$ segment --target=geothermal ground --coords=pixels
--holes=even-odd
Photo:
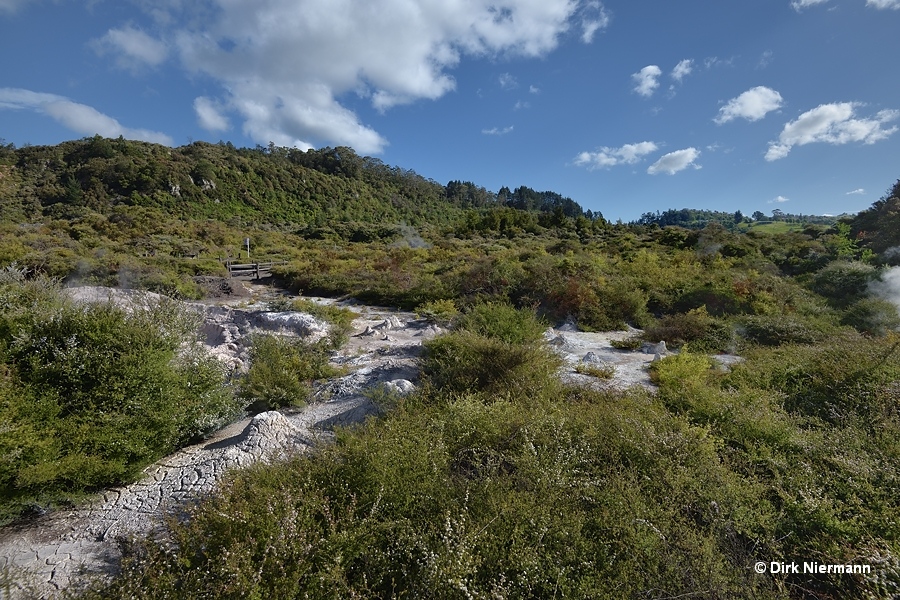
[[[270,411],[249,417],[225,427],[200,444],[185,448],[147,468],[140,480],[124,488],[110,490],[77,509],[54,511],[0,531],[0,596],[14,598],[52,598],[62,590],[75,589],[94,577],[105,577],[115,572],[121,555],[119,540],[159,532],[166,514],[178,513],[180,508],[212,491],[227,472],[259,461],[272,460],[291,452],[302,452],[330,438],[335,426],[356,424],[379,412],[366,393],[376,386],[385,386],[401,394],[413,390],[418,380],[417,362],[423,341],[441,333],[441,328],[409,313],[341,302],[358,314],[349,342],[332,356],[332,362],[345,368],[348,374],[317,384],[311,403],[301,410]],[[192,305],[205,317],[201,337],[211,353],[238,370],[247,360],[249,334],[259,331],[314,338],[324,335],[328,326],[305,313],[268,311],[268,303],[280,293],[264,286],[245,284],[243,289],[206,303]],[[601,387],[625,388],[636,385],[652,388],[646,368],[655,356],[647,351],[624,352],[610,347],[610,340],[629,337],[636,330],[604,333],[584,333],[567,324],[547,331],[545,338],[567,361],[560,376],[573,383]],[[76,288],[70,293],[80,301],[112,301],[125,304],[138,300],[147,302],[147,297],[104,288]],[[605,380],[574,372],[579,362],[614,368],[613,376]],[[4,590],[2,576],[11,579]],[[325,304],[334,300],[314,299]]]

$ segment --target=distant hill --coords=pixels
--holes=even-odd
[[[229,143],[195,142],[175,149],[151,143],[95,137],[48,146],[28,146],[20,148],[0,144],[0,204],[3,220],[26,221],[43,217],[72,218],[90,211],[106,214],[118,204],[160,209],[178,218],[207,218],[227,222],[240,218],[247,224],[324,226],[352,222],[376,224],[443,224],[458,220],[466,209],[510,208],[573,217],[587,215],[576,202],[553,192],[538,192],[524,186],[497,194],[470,182],[451,181],[446,186],[406,169],[387,165],[376,158],[358,156],[351,148],[341,147],[306,151],[277,147],[236,148]]]

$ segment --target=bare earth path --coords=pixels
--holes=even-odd
[[[163,516],[213,490],[228,470],[309,448],[320,440],[329,438],[334,426],[358,423],[378,411],[364,393],[373,386],[386,385],[402,393],[412,390],[419,374],[416,364],[424,340],[440,333],[440,329],[407,313],[367,307],[351,306],[358,314],[349,343],[331,359],[348,370],[347,375],[327,381],[316,389],[313,402],[302,410],[263,413],[228,426],[203,443],[187,447],[147,468],[141,480],[124,488],[110,490],[80,509],[54,511],[20,527],[0,529],[0,566],[16,580],[9,590],[0,581],[0,598],[53,598],[60,590],[73,589],[91,576],[114,573],[120,556],[118,538],[148,534],[161,524]],[[568,362],[562,377],[588,385],[623,387],[634,385],[651,386],[645,368],[654,356],[648,353],[616,351],[609,345],[610,339],[626,337],[630,332],[582,333],[565,328],[548,330],[546,338]],[[209,348],[225,360],[239,363],[245,355],[240,338],[255,326],[271,329],[276,325],[306,335],[315,335],[316,324],[287,313],[269,313],[264,321],[255,320],[259,312],[222,306],[209,308],[204,330]],[[605,382],[574,373],[574,365],[583,360],[614,365],[614,379]]]

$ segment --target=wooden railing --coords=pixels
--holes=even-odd
[[[249,277],[255,279],[270,276],[272,267],[279,264],[285,264],[287,261],[280,261],[278,262],[264,262],[239,264],[235,263],[229,263],[226,265],[229,273],[229,277]]]

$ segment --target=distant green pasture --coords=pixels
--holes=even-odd
[[[793,223],[782,221],[759,221],[752,223],[744,223],[739,226],[739,230],[744,232],[752,230],[752,231],[776,234],[802,230],[807,225],[802,223]]]

